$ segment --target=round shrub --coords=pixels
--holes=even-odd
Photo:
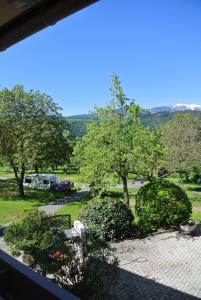
[[[132,224],[134,217],[130,208],[125,205],[120,199],[116,199],[107,197],[101,199],[97,198],[90,201],[85,209],[81,214],[80,217],[87,226],[88,228],[93,234],[97,238],[103,240],[111,240],[120,239],[126,236],[131,229]]]
[[[175,184],[165,180],[156,180],[147,184],[140,188],[137,194],[136,199],[136,204],[135,208],[136,212],[139,217],[139,223],[143,229],[148,230],[154,230],[160,227],[169,227],[175,225],[177,225],[190,217],[192,211],[192,207],[191,203],[186,194],[181,188]]]
[[[24,251],[26,253],[33,254],[37,251],[42,250],[46,251],[52,244],[54,240],[49,225],[44,223],[44,219],[47,215],[43,211],[39,211],[35,208],[31,208],[29,209],[25,209],[20,212],[17,217],[15,221],[6,229],[5,234],[5,238],[6,242],[10,245],[13,254],[20,254],[20,251]]]

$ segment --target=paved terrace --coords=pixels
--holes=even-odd
[[[114,295],[114,299],[129,300],[135,299],[138,300],[174,300],[201,299],[201,227],[196,232],[196,237],[185,236],[177,232],[159,234],[142,239],[130,240],[125,241],[112,245],[117,248],[117,255],[120,261],[119,267],[120,269],[120,277],[117,285],[112,287],[111,290]]]
[[[199,228],[195,236],[193,237],[183,235],[178,232],[172,232],[159,234],[142,239],[126,240],[119,243],[114,243],[111,245],[117,249],[116,255],[119,259],[119,266],[120,274],[118,282],[115,286],[110,287],[111,295],[108,299],[135,300],[192,300],[201,299],[201,228]],[[8,253],[8,248],[3,239],[3,229],[1,226],[0,231],[0,248]]]

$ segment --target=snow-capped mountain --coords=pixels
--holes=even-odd
[[[169,112],[186,111],[201,111],[201,105],[193,104],[174,104],[176,105],[164,106],[158,107],[150,109],[151,114],[152,113],[165,112]]]

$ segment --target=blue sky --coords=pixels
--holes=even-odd
[[[0,88],[5,86],[9,88],[18,83],[23,84],[25,88],[39,90],[51,96],[62,108],[64,116],[83,113],[93,110],[95,105],[103,106],[111,99],[109,88],[111,84],[111,76],[114,71],[119,75],[124,91],[129,98],[135,98],[137,103],[146,108],[179,103],[192,103],[201,104],[201,0],[101,0],[100,1],[44,30],[38,33],[0,53]]]

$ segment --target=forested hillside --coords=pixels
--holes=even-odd
[[[82,137],[85,133],[86,135],[87,129],[87,125],[90,120],[91,119],[81,118],[67,118],[68,123],[69,123],[70,130],[70,134],[73,138]]]
[[[149,113],[145,114],[142,115],[142,120],[143,124],[147,127],[153,128],[157,128],[159,127],[174,117],[175,115],[180,113],[184,114],[189,113],[200,118],[201,120],[201,112],[197,111],[186,111],[184,112],[162,112],[153,114]],[[82,137],[87,131],[87,125],[89,121],[96,118],[94,114],[84,114],[84,115],[68,117],[66,118],[70,126],[70,131],[71,135],[75,138],[78,137]]]
[[[180,114],[187,114],[185,113],[191,114],[194,116],[196,116],[201,119],[201,112],[199,111],[186,111],[182,112],[163,112],[152,114],[144,114],[142,117],[143,124],[148,127],[153,128],[157,128],[159,127],[168,121],[172,119],[175,115]]]

